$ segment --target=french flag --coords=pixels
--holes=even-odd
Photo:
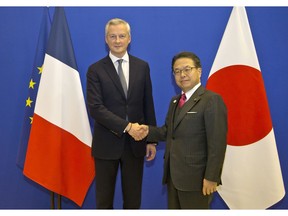
[[[44,61],[43,68],[36,101],[33,119],[28,145],[23,173],[26,176],[49,190],[73,200],[77,205],[82,206],[85,197],[95,175],[94,164],[91,152],[92,135],[80,79],[76,63],[71,39],[64,9],[56,7],[55,10]]]
[[[228,113],[228,129],[227,146],[222,175],[222,184],[217,191],[224,200],[230,209],[265,209],[270,207],[279,201],[284,197],[285,193],[281,170],[270,112],[263,79],[246,12],[245,7],[234,7],[231,14],[207,81],[207,88],[212,90],[221,94],[227,107]]]

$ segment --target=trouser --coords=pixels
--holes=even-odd
[[[204,196],[202,192],[203,191],[181,191],[176,189],[172,181],[170,174],[168,176],[167,188],[168,194],[168,209],[208,209],[210,208],[210,204],[212,200],[213,196],[213,194]]]
[[[133,153],[129,145],[130,144],[126,144],[125,149],[120,159],[116,160],[107,160],[99,159],[95,158],[96,184],[96,209],[113,209],[113,205],[114,197],[115,187],[119,165],[120,165],[122,189],[123,201],[123,209],[139,209],[141,205],[141,199],[142,183],[143,173],[144,157],[136,158]]]

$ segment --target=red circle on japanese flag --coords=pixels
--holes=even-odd
[[[266,96],[264,84],[260,70],[248,66],[240,65],[234,65],[221,69],[210,76],[207,82],[207,88],[221,95],[227,107],[228,115],[228,135],[227,139],[228,145],[238,146],[249,145],[265,137],[272,129],[272,123],[268,104]]]

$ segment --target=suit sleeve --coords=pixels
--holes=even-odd
[[[213,95],[208,103],[208,105],[205,111],[205,122],[207,138],[207,145],[208,151],[207,164],[205,174],[205,178],[208,180],[220,183],[222,168],[224,160],[227,142],[227,112],[226,107],[222,99],[219,95]]]
[[[165,123],[162,127],[152,126],[150,124],[149,129],[149,133],[147,137],[147,140],[151,142],[153,142],[166,141],[167,139],[168,126],[170,121],[171,121],[172,113],[172,108],[173,102],[175,99],[176,98],[172,98],[170,102],[169,110],[168,111],[166,115]]]
[[[166,132],[167,130],[165,125],[161,127],[151,126],[149,126],[149,133],[147,139],[148,142],[153,142],[166,141],[166,135],[167,137]]]
[[[156,126],[156,119],[154,106],[153,93],[152,84],[150,74],[150,69],[148,64],[146,64],[145,83],[144,107],[145,124],[150,125]]]

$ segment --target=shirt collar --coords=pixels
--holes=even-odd
[[[129,62],[129,56],[127,50],[126,52],[122,58],[119,58],[115,56],[110,52],[112,51],[109,52],[109,56],[114,64],[115,63],[118,61],[116,60],[123,59],[124,62]]]
[[[188,101],[190,98],[200,86],[201,84],[201,82],[196,85],[190,90],[185,93],[186,97],[186,101]],[[184,93],[183,90],[182,93]]]

